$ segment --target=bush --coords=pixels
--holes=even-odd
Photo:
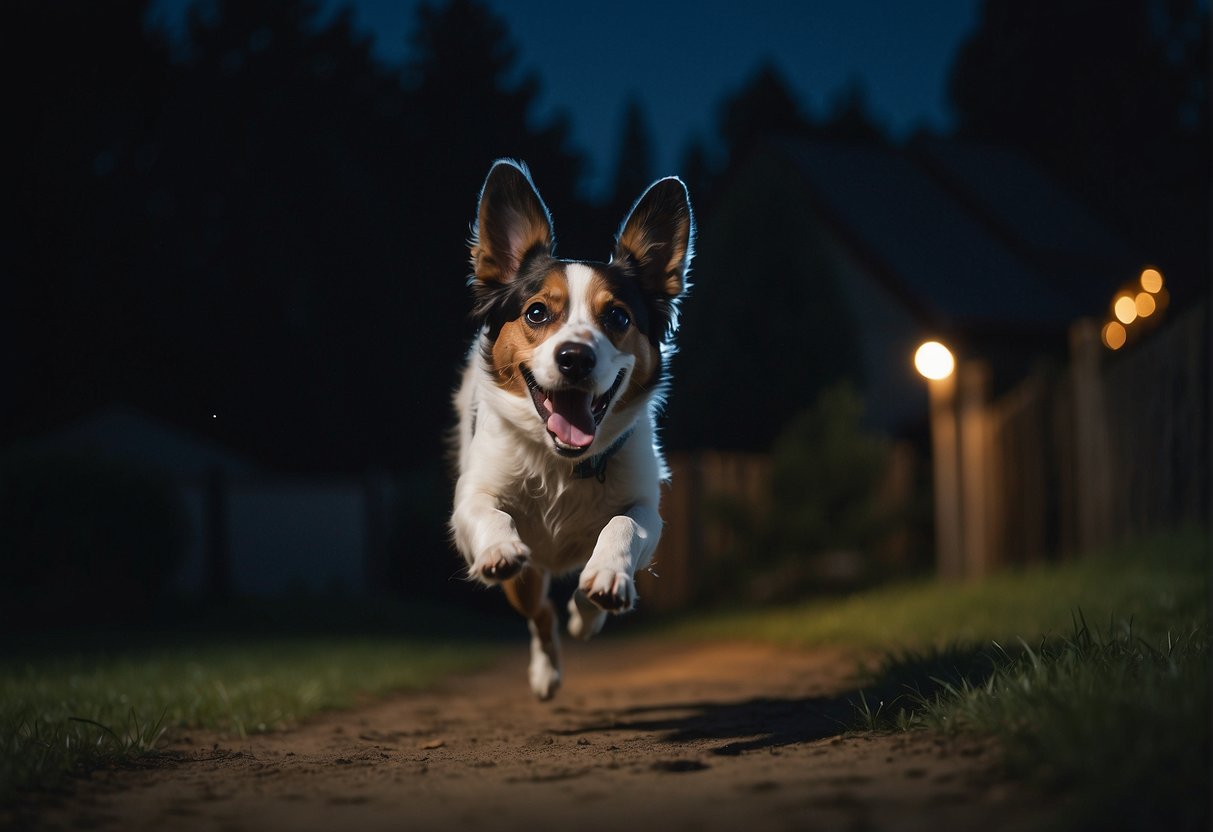
[[[25,629],[42,629],[81,624],[130,623],[145,617],[152,610],[181,561],[189,534],[189,521],[179,492],[171,482],[153,471],[113,459],[82,452],[17,452],[0,458],[0,598],[7,624]]]
[[[845,383],[823,390],[812,407],[791,419],[772,446],[771,498],[763,506],[717,505],[714,515],[728,526],[739,542],[738,556],[728,560],[745,571],[728,582],[745,586],[749,599],[762,601],[794,598],[809,592],[847,588],[871,582],[875,566],[895,532],[903,531],[910,516],[910,508],[885,494],[892,456],[892,440],[862,428],[863,403],[851,385]]]

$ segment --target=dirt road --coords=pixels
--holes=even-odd
[[[140,767],[100,772],[78,783],[72,795],[21,820],[38,828],[120,830],[539,830],[722,829],[751,831],[808,829],[871,830],[1037,829],[1043,808],[1026,792],[994,777],[991,751],[923,734],[872,737],[839,735],[850,708],[841,697],[854,688],[855,658],[825,651],[803,652],[740,644],[699,645],[606,638],[589,645],[567,645],[565,685],[552,703],[534,702],[527,688],[525,646],[508,650],[490,670],[455,679],[431,692],[396,696],[350,712],[327,714],[291,731],[242,739],[194,736]]]

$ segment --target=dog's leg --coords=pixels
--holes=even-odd
[[[468,562],[470,576],[486,583],[493,583],[503,581],[519,573],[529,562],[530,550],[519,537],[514,520],[509,514],[499,509],[493,499],[483,494],[474,494],[458,501],[451,522],[457,547]]]
[[[559,639],[554,606],[548,596],[549,576],[547,571],[528,566],[503,584],[503,589],[511,605],[528,620],[528,626],[531,633],[529,679],[532,690],[540,700],[550,699],[559,687],[561,680]]]
[[[592,555],[581,573],[578,588],[593,604],[605,611],[622,613],[633,609],[637,597],[633,577],[636,571],[649,563],[660,536],[661,520],[655,508],[640,503],[623,515],[617,515],[608,522],[600,534]]]

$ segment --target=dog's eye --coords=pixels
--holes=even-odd
[[[548,309],[543,303],[535,302],[525,311],[525,318],[528,323],[536,326],[544,324],[550,320],[550,314]]]
[[[621,307],[617,306],[613,306],[606,310],[603,316],[603,322],[606,327],[619,332],[625,331],[630,326],[631,320],[629,313]]]

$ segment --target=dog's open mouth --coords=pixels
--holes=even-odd
[[[556,451],[564,455],[575,456],[585,451],[593,442],[597,431],[614,397],[622,385],[626,371],[621,370],[611,387],[601,395],[593,396],[591,391],[573,387],[554,390],[544,390],[537,382],[527,366],[521,365],[521,372],[527,384],[537,413],[555,442]]]

